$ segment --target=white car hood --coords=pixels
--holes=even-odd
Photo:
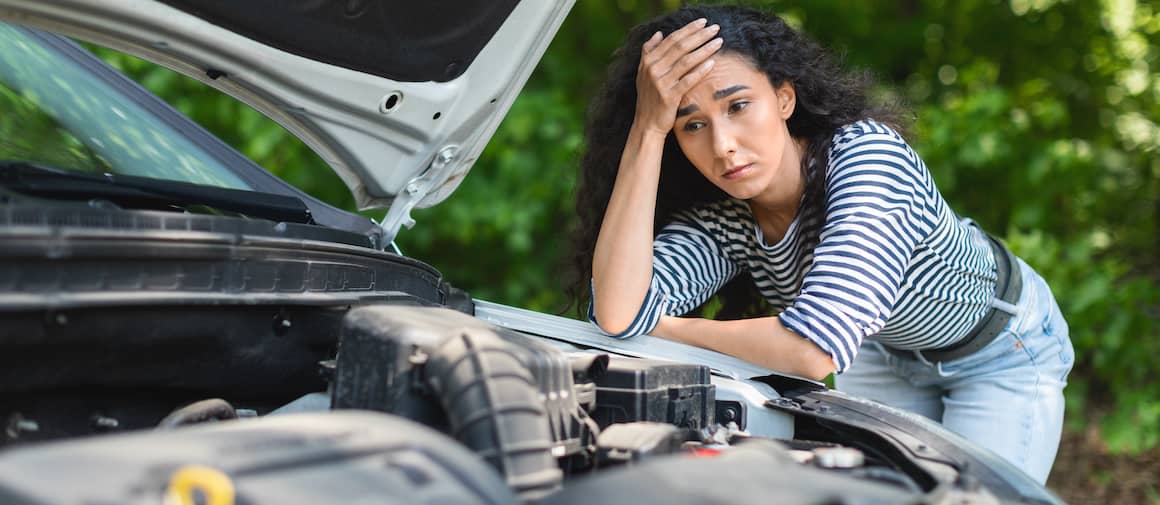
[[[364,37],[349,40],[357,45],[349,54],[361,56],[366,65],[348,64],[342,51],[333,51],[340,61],[322,62],[307,38],[297,48],[265,39],[245,29],[244,22],[198,8],[233,4],[203,0],[0,0],[0,19],[65,34],[142,57],[202,81],[256,108],[305,141],[334,169],[351,190],[360,209],[389,208],[382,222],[388,244],[402,225],[411,225],[410,209],[435,205],[449,196],[471,168],[562,23],[574,0],[508,0],[497,14],[497,0],[461,0],[416,8],[422,2],[391,0],[262,0],[268,5],[284,8],[250,27],[262,29],[310,26],[317,21],[319,38],[334,31],[353,10],[376,10],[394,31],[376,39],[374,19],[361,19]],[[425,47],[381,47],[359,42],[387,39],[407,46],[407,28],[428,38],[422,42],[437,45],[455,37],[474,36],[482,47],[467,64],[466,57],[446,66],[441,75],[408,69],[395,73],[381,62],[402,57],[422,68],[423,58],[436,59]],[[492,26],[481,26],[476,18],[461,14],[475,11],[487,14]],[[422,27],[443,21],[443,32],[430,32]],[[316,15],[337,9],[340,14],[328,19]],[[315,46],[325,46],[329,39],[314,39]],[[426,15],[420,19],[407,19],[417,11]],[[448,15],[431,16],[441,10]]]

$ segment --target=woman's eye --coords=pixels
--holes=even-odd
[[[744,109],[749,105],[749,101],[737,101],[739,102],[734,102],[730,104],[729,108],[729,112],[732,113],[738,112]]]
[[[699,121],[690,121],[684,124],[682,130],[690,132],[695,131],[700,129],[704,127],[704,123]]]

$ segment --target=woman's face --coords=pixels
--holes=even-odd
[[[785,122],[793,112],[796,97],[793,87],[787,83],[775,89],[765,74],[756,68],[746,59],[736,54],[724,53],[714,57],[715,63],[709,74],[682,97],[673,131],[684,154],[705,177],[732,197],[772,205],[796,205],[799,197],[800,160]]]

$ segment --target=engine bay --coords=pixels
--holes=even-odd
[[[62,311],[57,318],[14,320],[9,330],[24,330],[23,360],[6,359],[9,380],[0,405],[5,427],[0,448],[0,468],[32,468],[56,458],[114,462],[123,478],[144,479],[157,489],[172,487],[175,472],[190,465],[229,469],[229,455],[255,445],[269,460],[258,466],[299,468],[294,458],[304,458],[319,471],[340,480],[353,477],[338,470],[380,450],[349,439],[378,423],[424,430],[424,437],[405,439],[406,449],[425,453],[450,443],[479,461],[518,502],[567,503],[590,500],[593,490],[647,484],[642,478],[667,479],[696,467],[727,480],[746,473],[765,484],[796,475],[795,494],[811,488],[802,504],[824,497],[882,497],[858,503],[903,503],[953,488],[957,473],[949,462],[918,462],[878,435],[791,412],[813,407],[784,395],[762,406],[739,395],[736,381],[716,376],[707,366],[613,355],[590,349],[563,349],[540,338],[503,328],[451,309],[396,302],[347,308],[304,307],[207,309],[219,323],[191,324],[188,306],[168,314],[164,308]],[[102,335],[101,319],[123,320],[133,315],[141,334]],[[141,465],[119,466],[125,445],[143,444]],[[770,411],[780,422],[750,426],[750,412],[758,409]],[[314,455],[286,454],[294,444],[304,444],[329,454],[317,463]],[[0,487],[16,492],[33,482],[0,478]],[[179,449],[199,437],[218,452]],[[463,470],[461,458],[438,459],[452,475]],[[301,482],[265,470],[264,479],[283,479],[290,490]],[[251,496],[245,503],[268,503],[243,483],[235,484]],[[49,494],[46,500],[15,503],[71,503],[62,495]],[[778,468],[736,466],[751,457]],[[482,499],[478,487],[468,486],[473,501]],[[224,471],[234,480],[250,471]],[[692,498],[662,494],[671,503]],[[347,435],[319,435],[330,427]],[[245,425],[245,440],[231,436]],[[165,460],[152,466],[143,464],[155,456]]]

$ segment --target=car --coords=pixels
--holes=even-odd
[[[1022,471],[927,419],[716,353],[648,336],[616,341],[585,322],[476,299],[419,259],[405,257],[392,244],[414,209],[438,204],[461,184],[565,17],[573,2],[459,1],[451,5],[391,0],[222,2],[210,0],[0,0],[0,355],[0,503],[13,504],[538,503],[1062,503]],[[258,109],[310,145],[348,185],[361,209],[384,209],[378,221],[328,205],[275,177],[106,64],[77,41],[129,53],[193,77]]]

